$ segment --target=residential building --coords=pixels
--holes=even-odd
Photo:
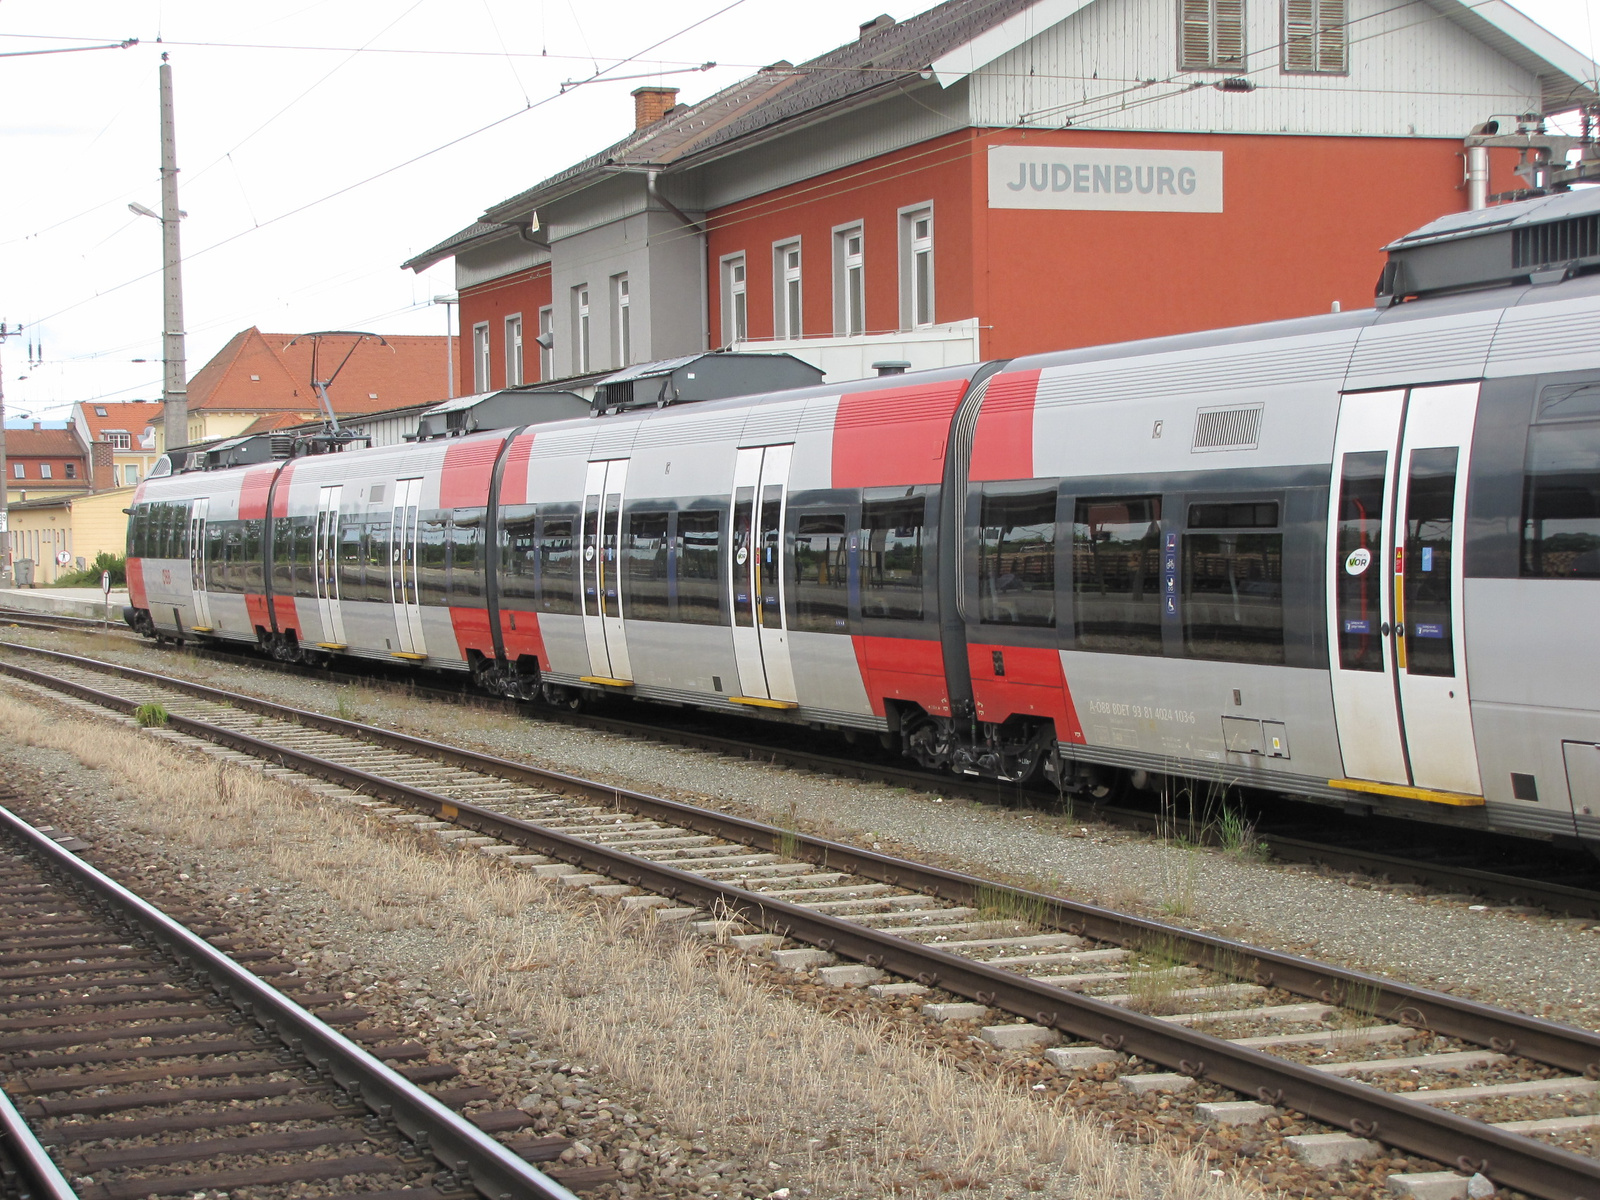
[[[840,379],[869,375],[873,360],[900,359],[924,367],[1315,313],[1369,303],[1387,241],[1447,212],[1467,208],[1462,139],[1490,117],[1561,112],[1597,101],[1588,60],[1500,0],[1432,0],[1425,6],[1354,0],[951,0],[898,24],[887,16],[862,24],[855,39],[798,67],[783,60],[697,103],[680,104],[672,87],[636,88],[633,130],[589,157],[486,209],[466,227],[403,265],[417,271],[453,257],[468,355],[461,362],[460,390],[483,391],[517,377],[551,379],[724,346],[792,350]],[[1515,150],[1491,151],[1491,191],[1518,188]],[[539,356],[524,350],[535,327]]]
[[[127,517],[124,510],[132,504],[135,488],[121,487],[109,490],[76,495],[33,498],[10,506],[8,521],[14,560],[31,560],[34,587],[47,587],[62,575],[91,564],[102,550],[121,557],[125,550]]]
[[[33,421],[31,428],[7,428],[6,433],[6,451],[5,470],[8,503],[20,503],[29,499],[53,498],[86,492],[91,487],[90,455],[71,422],[60,428],[46,428],[42,421]]]
[[[118,402],[91,402],[76,403],[72,410],[73,425],[92,446],[98,442],[109,447],[112,458],[111,464],[112,486],[134,486],[149,474],[160,454],[158,444],[163,423],[163,407],[160,401]]]
[[[382,339],[264,333],[253,326],[237,334],[188,381],[188,444],[246,433],[265,432],[321,419],[322,407],[313,383],[313,353],[323,382],[333,375],[327,397],[340,419],[441,400],[448,394],[448,343],[444,336],[388,335]],[[158,449],[166,449],[158,421]]]

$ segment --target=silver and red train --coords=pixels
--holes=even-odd
[[[929,766],[1012,780],[1043,772],[1065,787],[1102,791],[1116,778],[1213,780],[1427,819],[1600,845],[1600,278],[1580,255],[1542,273],[1515,259],[1518,231],[1600,219],[1600,204],[1578,193],[1447,219],[1397,243],[1372,310],[770,394],[560,419],[462,436],[149,478],[129,514],[130,623],[151,635],[257,643],[278,654],[375,658],[473,674],[485,688],[565,702],[603,692],[877,735]],[[1503,233],[1510,240],[1505,278],[1470,278]]]

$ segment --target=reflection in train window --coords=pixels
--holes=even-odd
[[[1055,533],[1057,490],[1052,489],[1024,494],[984,494],[981,501],[978,574],[980,619],[982,623],[1046,627],[1055,626]]]
[[[848,633],[848,557],[845,513],[803,514],[798,520],[794,545],[794,610],[790,627],[796,630],[829,633]]]
[[[1389,457],[1385,450],[1346,453],[1343,457],[1338,505],[1336,551],[1329,569],[1335,573],[1339,665],[1342,669],[1375,672],[1384,670],[1382,595],[1389,569],[1383,550],[1382,526]]]
[[[483,597],[484,590],[486,509],[457,509],[452,516],[450,536],[451,550],[450,585],[451,603],[461,607],[480,607],[468,602]]]
[[[923,568],[924,498],[919,495],[899,499],[864,502],[862,511],[860,604],[863,618],[899,620],[921,620],[923,616]]]
[[[1600,579],[1600,421],[1532,427],[1527,444],[1523,505],[1521,574],[1526,577]]]
[[[576,614],[580,611],[577,596],[577,559],[574,543],[575,518],[569,515],[557,516],[543,516],[538,542],[539,570],[539,609],[547,613]]]
[[[1161,501],[1159,496],[1078,499],[1075,506],[1073,556],[1076,644],[1079,649],[1134,654],[1159,655],[1162,651],[1160,579]]]
[[[531,610],[536,603],[537,572],[537,550],[535,509],[531,504],[503,507],[497,527],[499,547],[498,580],[500,602],[510,609]]]
[[[443,606],[447,604],[448,528],[447,514],[439,511],[420,512],[417,528],[416,570],[417,602],[424,606]]]
[[[1254,531],[1278,524],[1278,504],[1269,502],[1195,504],[1190,507],[1188,529],[1183,538],[1183,620],[1185,647],[1193,657],[1250,663],[1279,664],[1284,663],[1284,628],[1282,582],[1283,534]]]
[[[1403,602],[1404,644],[1405,668],[1410,675],[1455,676],[1453,641],[1452,553],[1458,457],[1457,447],[1412,449],[1408,466],[1409,476],[1406,493]]]
[[[625,612],[629,619],[667,621],[669,617],[668,539],[669,514],[663,511],[629,513],[626,518],[627,530],[623,552],[623,569],[626,577],[624,598]]]
[[[723,580],[719,570],[720,512],[712,509],[678,512],[675,517],[674,552],[675,570],[676,620],[683,623],[715,625],[723,623],[722,608]]]

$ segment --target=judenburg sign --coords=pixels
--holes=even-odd
[[[1177,151],[1005,145],[989,147],[988,168],[989,207],[1000,209],[1038,209],[1161,212],[1219,213],[1223,211],[1223,153],[1215,151]]]

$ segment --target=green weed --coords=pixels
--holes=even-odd
[[[143,727],[158,727],[167,725],[169,718],[169,712],[158,702],[149,702],[137,706],[133,714],[137,722]]]

